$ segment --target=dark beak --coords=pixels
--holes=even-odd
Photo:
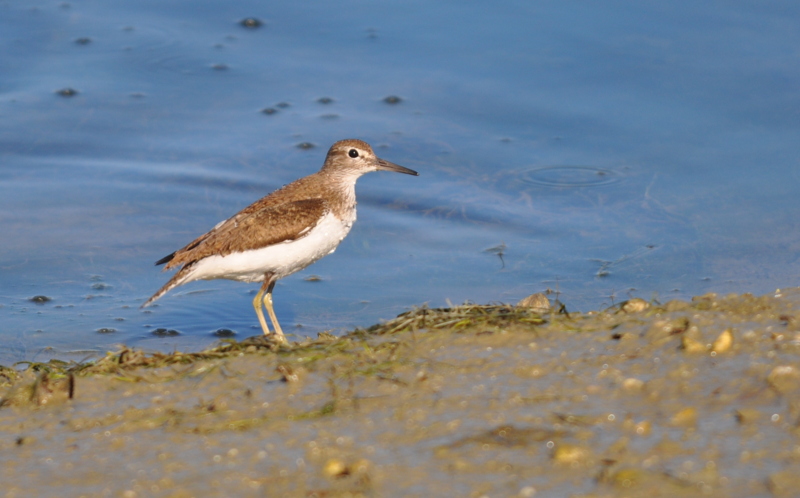
[[[378,163],[377,169],[380,170],[390,171],[407,174],[415,176],[419,174],[415,171],[379,158]]]

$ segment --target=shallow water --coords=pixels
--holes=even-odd
[[[420,178],[385,173],[368,175],[359,181],[359,221],[335,254],[280,282],[274,295],[283,328],[305,336],[325,329],[367,325],[423,303],[511,301],[550,288],[572,309],[594,309],[633,295],[664,300],[712,291],[762,293],[798,283],[798,167],[797,24],[800,8],[793,3],[704,5],[616,2],[599,5],[552,3],[493,5],[431,4],[302,4],[136,2],[0,3],[0,213],[0,332],[4,346],[0,362],[55,357],[82,358],[121,343],[152,349],[200,349],[217,339],[212,332],[225,327],[244,337],[259,332],[250,302],[256,286],[216,281],[191,284],[173,291],[146,312],[137,307],[167,279],[151,264],[278,186],[319,169],[329,144],[353,136],[370,142],[381,157],[420,171]],[[238,22],[251,16],[264,25],[249,29]],[[178,330],[179,336],[155,337],[157,328]],[[28,300],[38,294],[53,299],[40,305]]]

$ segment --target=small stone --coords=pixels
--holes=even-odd
[[[281,364],[276,367],[276,371],[281,374],[281,381],[289,383],[298,382],[299,378],[298,372],[289,365],[287,364]]]
[[[652,340],[663,340],[682,333],[688,329],[690,324],[688,318],[684,317],[667,320],[658,320],[653,323],[646,333],[646,337]]]
[[[76,45],[88,45],[92,42],[91,38],[85,37],[80,37],[75,40]]]
[[[795,367],[787,365],[782,365],[774,367],[767,378],[767,382],[776,390],[781,394],[785,394],[797,390],[800,386],[800,371]]]
[[[268,115],[272,115],[277,113],[278,111],[277,109],[273,108],[269,107],[271,108],[265,108],[261,110],[261,113]]]
[[[629,300],[622,305],[622,310],[627,313],[636,313],[641,312],[647,310],[650,306],[650,304],[644,300],[640,298],[634,298]]]
[[[647,436],[651,433],[652,429],[652,423],[648,421],[641,421],[635,425],[634,430],[637,435],[642,436]]]
[[[642,390],[645,384],[642,380],[635,378],[628,378],[623,381],[622,386],[626,391],[633,392],[638,392]]]
[[[225,328],[221,328],[213,332],[213,335],[217,337],[225,338],[232,337],[236,335],[236,332],[230,329]]]
[[[550,308],[550,302],[546,295],[542,293],[536,293],[528,296],[519,301],[516,306],[529,308],[538,313],[547,312]]]
[[[736,420],[738,423],[743,425],[752,423],[757,421],[761,417],[761,413],[759,410],[750,408],[744,408],[736,410],[735,415]]]
[[[800,489],[800,475],[798,475],[796,468],[790,468],[770,474],[767,480],[767,486],[773,496],[781,497],[786,496],[786,497],[797,496],[797,490]]]
[[[706,345],[699,341],[694,339],[687,335],[682,336],[682,342],[681,346],[684,351],[691,354],[699,353],[703,353],[707,351]]]
[[[57,94],[63,97],[72,97],[77,96],[79,92],[73,88],[67,87],[56,91],[56,95]]]
[[[102,334],[106,334],[115,333],[116,331],[116,329],[108,327],[103,327],[98,329],[97,328],[96,332]]]
[[[42,295],[37,295],[32,297],[28,300],[30,301],[37,304],[43,304],[51,301],[52,300],[50,297]]]
[[[681,410],[674,415],[671,419],[672,425],[678,426],[682,426],[687,427],[696,425],[697,420],[698,416],[696,409],[692,407],[688,407]]]
[[[587,449],[578,446],[567,444],[559,444],[554,450],[552,456],[553,459],[556,463],[576,466],[584,463],[588,459],[589,453]]]
[[[332,98],[328,97],[322,97],[318,99],[317,98],[317,102],[325,105],[333,103],[334,101]]]
[[[388,104],[393,105],[398,104],[403,101],[402,100],[401,98],[397,96],[392,95],[384,98],[383,101]]]
[[[153,336],[160,337],[173,337],[181,334],[177,330],[164,328],[157,328],[151,332]]]
[[[664,309],[669,312],[682,311],[687,309],[691,306],[687,302],[679,300],[671,300],[664,304]]]
[[[631,488],[642,482],[647,482],[649,476],[646,471],[634,468],[625,468],[616,472],[609,477],[610,483],[616,487],[625,488]]]
[[[349,472],[345,463],[341,460],[336,458],[332,458],[327,461],[323,467],[323,474],[330,478],[334,478],[346,476]]]
[[[18,446],[29,445],[35,442],[36,438],[29,436],[19,436],[15,441],[16,445]]]
[[[302,142],[298,144],[297,143],[296,147],[302,150],[309,150],[314,148],[316,146],[312,143],[308,142]]]
[[[371,464],[369,460],[361,458],[355,461],[350,467],[353,474],[360,475],[366,474],[370,470]]]
[[[712,345],[712,351],[718,353],[722,353],[728,351],[732,347],[733,343],[733,335],[731,329],[726,329],[716,338]]]

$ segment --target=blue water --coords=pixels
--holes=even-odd
[[[257,285],[218,281],[195,283],[175,290],[144,312],[138,306],[168,279],[152,263],[279,186],[317,170],[334,140],[353,137],[369,141],[381,157],[420,171],[420,178],[377,172],[359,180],[359,221],[335,254],[277,284],[275,306],[284,329],[300,335],[373,323],[425,303],[513,301],[533,292],[555,290],[570,310],[597,309],[633,295],[663,301],[708,292],[765,292],[799,283],[800,105],[800,6],[794,2],[524,2],[495,4],[455,2],[162,2],[0,2],[0,341],[0,363],[55,357],[80,359],[123,343],[153,350],[200,349],[215,341],[214,330],[227,327],[241,338],[260,332],[250,303]],[[161,338],[151,334],[158,327],[177,330],[180,336]],[[252,17],[264,22],[259,28],[244,28],[238,21]],[[28,300],[38,294],[53,299],[40,305]]]

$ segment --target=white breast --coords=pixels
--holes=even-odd
[[[278,278],[283,278],[306,267],[321,258],[333,252],[350,230],[353,220],[342,221],[329,211],[312,230],[299,239],[249,251],[234,253],[224,256],[210,256],[196,263],[192,272],[185,281],[216,279],[222,278],[247,282],[262,281],[265,273],[273,273]]]

